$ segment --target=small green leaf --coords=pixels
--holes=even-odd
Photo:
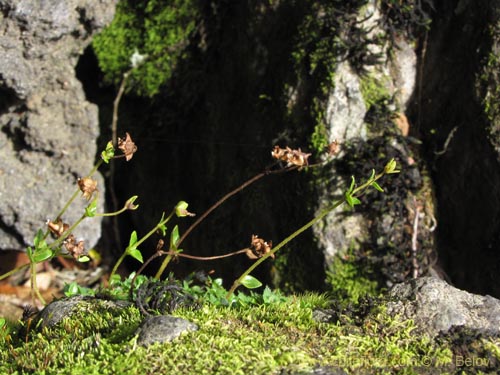
[[[109,285],[112,287],[118,285],[120,282],[121,284],[121,276],[117,274],[115,274],[111,276],[109,280]]]
[[[64,294],[68,297],[74,296],[78,294],[79,290],[79,285],[75,282],[71,282],[70,284],[66,284]]]
[[[131,234],[129,241],[129,246],[127,247],[131,247],[130,248],[134,246],[137,242],[137,232],[135,231],[134,230]]]
[[[0,329],[2,329],[6,324],[6,319],[4,318],[0,318]]]
[[[96,198],[92,200],[92,201],[85,209],[85,216],[88,217],[94,217],[96,213],[97,209],[97,198]]]
[[[30,261],[30,263],[33,263],[34,262],[33,257],[33,252],[32,248],[28,246],[26,249],[26,251],[28,258]]]
[[[358,198],[354,197],[350,197],[352,198],[352,201],[353,205],[357,205],[361,204],[361,202]]]
[[[50,248],[46,247],[47,248],[36,250],[33,256],[33,258],[34,262],[39,263],[47,260],[53,257],[53,252]]]
[[[372,169],[371,176],[370,175],[370,180],[374,179],[376,171],[375,173],[375,169]]]
[[[354,207],[356,205],[361,203],[359,199],[355,197],[354,197],[350,194],[349,193],[345,193],[345,197],[346,201],[350,207]]]
[[[81,263],[89,262],[90,260],[90,258],[88,256],[84,255],[82,256],[81,256],[76,260]]]
[[[158,225],[158,229],[163,237],[164,235],[165,237],[167,228],[164,224],[159,224],[161,225]]]
[[[179,239],[179,232],[178,227],[176,224],[171,233],[170,240],[170,248],[172,249],[176,249]]]
[[[43,248],[47,247],[47,245],[44,239],[44,234],[42,230],[40,229],[39,229],[34,239],[34,244],[35,250],[39,248]]]
[[[254,289],[259,287],[263,285],[262,284],[259,280],[254,277],[250,275],[246,275],[241,281],[241,284],[247,288],[250,289]]]
[[[132,257],[142,263],[143,263],[143,259],[142,254],[139,249],[135,248],[130,248],[127,253]]]
[[[348,190],[348,194],[349,194],[354,190],[355,184],[355,180],[354,176],[351,176],[351,182],[350,186]]]
[[[377,190],[381,192],[384,192],[383,188],[381,188],[381,186],[375,181],[373,181],[371,185],[372,186]]]
[[[109,160],[113,158],[114,156],[114,148],[112,143],[111,141],[107,143],[106,148],[101,154],[101,158],[105,163],[109,163]]]
[[[399,173],[401,171],[396,169],[397,168],[397,164],[394,158],[388,162],[384,168],[384,172],[387,174]]]

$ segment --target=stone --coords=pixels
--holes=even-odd
[[[136,333],[139,335],[138,340],[138,344],[146,346],[151,344],[169,342],[181,335],[182,333],[199,329],[197,325],[184,319],[168,315],[159,315],[157,316],[150,316],[146,317]]]
[[[79,56],[91,40],[92,36],[112,20],[116,1],[92,0],[47,1],[25,0],[4,0],[0,2],[1,17],[0,55],[2,59],[0,66],[0,139],[0,198],[3,202],[0,208],[0,250],[20,250],[31,244],[38,229],[44,229],[47,219],[53,219],[76,189],[77,178],[88,174],[94,163],[96,152],[96,140],[99,134],[97,107],[87,101],[81,84],[76,77],[75,69]],[[78,240],[84,240],[87,249],[95,245],[101,234],[101,219],[85,220],[74,234]],[[63,217],[64,222],[73,223],[82,215],[87,202],[79,198]],[[101,196],[105,196],[103,180],[97,173],[98,186]],[[97,211],[103,211],[102,198]]]
[[[439,278],[431,277],[424,277],[408,281],[394,286],[389,293],[390,302],[386,305],[389,315],[398,316],[402,319],[412,319],[415,323],[419,332],[426,334],[433,338],[442,333],[446,334],[454,327],[469,329],[475,332],[487,334],[500,334],[500,300],[492,297],[472,294],[454,287]]]
[[[53,301],[37,314],[36,319],[41,322],[41,328],[46,327],[54,327],[65,318],[70,318],[77,310],[90,311],[96,308],[96,298],[88,296],[72,296],[74,297],[65,298]],[[130,305],[130,302],[117,300],[118,301],[98,299],[99,303],[103,304],[106,310],[112,310],[116,309],[120,310]]]

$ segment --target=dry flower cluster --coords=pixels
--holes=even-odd
[[[289,147],[288,146],[284,149],[280,148],[279,146],[275,146],[271,153],[272,157],[278,160],[286,162],[288,167],[294,165],[299,167],[308,166],[308,159],[311,154],[302,152],[300,148],[296,150]]]
[[[249,259],[256,259],[260,258],[271,251],[272,245],[272,241],[269,242],[269,243],[264,240],[260,238],[256,235],[252,235],[251,245],[249,249],[247,249],[246,254],[247,255]],[[274,253],[269,256],[274,259]]]

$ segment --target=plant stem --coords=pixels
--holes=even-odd
[[[241,284],[241,281],[263,262],[275,253],[289,242],[321,220],[328,214],[336,208],[346,202],[346,196],[336,201],[329,207],[325,209],[318,215],[287,237],[271,250],[255,262],[234,282],[227,295],[226,298],[229,301],[232,295]],[[352,190],[351,196],[360,195],[371,185],[386,173],[383,172],[371,178],[363,184]]]
[[[149,232],[133,245],[137,248],[140,245],[147,239],[151,236],[171,219],[175,212],[175,210],[173,210],[168,217],[162,220]],[[119,266],[123,261],[128,254],[128,247],[127,247],[114,266],[109,278],[111,279],[111,278],[116,272]],[[148,259],[145,264],[141,269],[143,269],[152,259]],[[156,254],[151,257],[152,258],[156,258]],[[139,273],[138,271],[137,276]],[[135,281],[135,276],[134,279]]]
[[[7,278],[17,272],[22,270],[22,269],[26,268],[30,266],[30,263],[26,263],[26,264],[19,266],[14,269],[13,269],[10,271],[1,275],[0,276],[0,281],[6,278]]]
[[[238,286],[241,285],[241,281],[248,275],[257,267],[268,258],[289,242],[308,229],[323,218],[334,209],[340,205],[345,202],[345,197],[332,205],[328,208],[322,211],[319,215],[315,217],[303,226],[297,230],[287,237],[276,246],[269,252],[252,264],[233,284],[226,297],[227,300],[229,301],[232,295]]]
[[[286,167],[282,169],[273,171],[269,169],[267,169],[251,178],[221,198],[201,215],[184,233],[179,240],[176,246],[179,247],[180,245],[192,231],[194,229],[212,212],[227,200],[244,189],[250,185],[254,183],[263,177],[268,175],[281,173],[286,172],[297,169],[299,168],[296,166],[292,166],[290,167]],[[155,280],[159,280],[164,271],[171,260],[173,255],[169,253],[162,263],[160,267],[155,276]]]

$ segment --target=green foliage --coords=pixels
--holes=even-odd
[[[212,304],[205,304],[199,309],[176,309],[174,315],[188,320],[198,325],[199,329],[182,335],[170,343],[153,345],[146,347],[138,346],[134,334],[142,319],[138,309],[133,306],[110,310],[104,301],[94,299],[53,328],[38,329],[33,327],[26,336],[14,338],[0,343],[0,373],[81,374],[118,374],[131,373],[152,374],[169,373],[182,374],[205,373],[232,374],[255,374],[311,372],[317,366],[341,367],[350,373],[370,373],[377,374],[402,373],[409,374],[415,372],[400,370],[425,367],[445,374],[452,360],[452,353],[445,343],[436,343],[423,336],[414,334],[415,327],[412,321],[404,321],[388,316],[383,308],[375,309],[360,325],[324,323],[313,320],[313,310],[329,306],[326,297],[315,294],[309,294],[267,304],[229,308]],[[498,350],[496,344],[492,350]]]
[[[390,100],[390,95],[387,88],[385,87],[384,83],[379,80],[372,75],[367,74],[362,77],[360,84],[360,88],[365,104],[368,109],[374,105],[378,104],[382,104]]]
[[[352,303],[357,304],[362,297],[371,296],[376,296],[379,292],[378,282],[369,279],[366,275],[366,270],[362,271],[360,266],[355,262],[344,259],[339,256],[336,256],[327,273],[327,284],[329,284],[332,296],[343,304]]]
[[[121,0],[118,4],[114,20],[103,32],[95,37],[92,45],[98,58],[100,68],[104,71],[106,82],[118,85],[123,78],[123,74],[131,69],[132,65],[131,59],[134,54],[136,58],[140,56],[145,58],[131,74],[130,79],[132,84],[128,86],[139,95],[152,96],[158,93],[159,89],[171,76],[176,65],[183,56],[190,36],[195,29],[198,12],[196,0],[145,0],[141,1]]]
[[[223,286],[223,280],[219,278],[215,279],[208,277],[202,285],[195,283],[192,276],[183,281],[183,289],[193,296],[203,304],[209,303],[218,306],[231,306],[235,307],[252,306],[267,305],[286,301],[288,298],[284,296],[277,290],[273,290],[266,286],[262,292],[260,293],[252,291],[248,293],[234,293],[229,302],[227,299],[227,291]],[[255,280],[261,285],[262,285],[256,278]]]

